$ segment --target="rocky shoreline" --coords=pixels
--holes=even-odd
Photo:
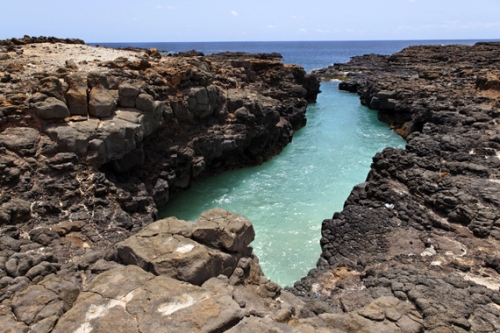
[[[314,102],[319,91],[319,80],[298,66],[282,64],[280,54],[258,55],[230,53],[206,56],[193,52],[166,57],[155,49],[144,50],[134,49],[119,50],[85,45],[81,40],[26,36],[0,42],[0,318],[0,332],[43,332],[75,330],[104,332],[107,324],[115,330],[115,307],[102,308],[96,323],[83,313],[79,327],[70,326],[65,318],[74,324],[83,300],[96,288],[109,288],[122,277],[116,288],[156,275],[178,280],[176,287],[180,300],[167,293],[162,296],[166,319],[184,298],[202,307],[213,307],[197,298],[222,297],[213,306],[221,306],[227,317],[209,310],[205,321],[189,324],[189,315],[180,326],[171,325],[173,331],[219,331],[230,328],[251,313],[277,312],[281,307],[275,297],[281,288],[264,277],[249,245],[254,235],[250,222],[239,216],[218,210],[208,212],[205,230],[176,219],[155,222],[158,210],[176,192],[188,188],[194,179],[236,168],[259,164],[278,153],[291,141],[294,131],[306,125],[305,113],[308,102]],[[111,296],[96,291],[113,305],[126,295],[119,291]],[[233,288],[241,284],[240,303],[234,301]],[[137,265],[134,273],[129,274],[127,265]],[[138,292],[145,281],[126,294]],[[150,326],[136,318],[136,326]],[[149,232],[157,227],[158,238]],[[203,285],[210,280],[210,287],[193,287]],[[108,278],[97,278],[106,271]],[[98,305],[92,300],[91,309]]]
[[[381,296],[392,297],[414,305],[421,316],[422,332],[498,332],[500,328],[500,265],[500,172],[500,122],[500,43],[478,43],[473,46],[458,45],[409,47],[391,56],[367,55],[353,58],[348,64],[337,64],[314,73],[325,79],[342,78],[340,89],[359,94],[362,104],[378,111],[379,119],[386,122],[407,140],[405,150],[388,148],[375,156],[366,182],[355,187],[344,205],[344,210],[322,223],[322,253],[316,268],[291,290],[311,305],[314,312],[348,312],[358,310]]]
[[[158,50],[117,50],[85,45],[83,41],[30,36],[0,42],[0,332],[453,332],[495,332],[500,330],[500,267],[499,160],[500,43],[480,43],[473,46],[414,46],[392,56],[368,55],[307,75],[301,67],[281,64],[279,54],[261,55],[230,53],[206,56],[193,52],[165,58]],[[254,233],[250,220],[218,208],[204,213],[196,224],[171,218],[156,221],[158,210],[175,192],[188,188],[193,180],[226,170],[261,163],[282,150],[297,129],[305,125],[306,103],[314,101],[319,91],[318,78],[342,77],[341,89],[359,93],[362,103],[379,112],[379,116],[407,140],[406,150],[386,149],[375,156],[366,182],[355,187],[341,212],[322,222],[322,254],[315,269],[286,291],[264,276],[250,246]]]

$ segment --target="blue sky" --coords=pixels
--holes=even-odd
[[[0,0],[1,17],[0,24],[0,38],[21,37],[25,34],[34,36],[45,35],[61,37],[77,37],[89,42],[168,42],[191,41],[272,41],[305,40],[386,40],[429,39],[500,39],[500,0],[385,0],[381,1],[367,0],[147,0],[138,1],[122,0],[83,1],[77,0]]]

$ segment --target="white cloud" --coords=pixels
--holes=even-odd
[[[276,27],[272,25],[268,25],[267,28],[268,28],[272,29]]]
[[[169,6],[171,5],[167,6],[168,9],[172,10],[177,9],[173,6]]]
[[[234,16],[239,16],[239,13],[233,10],[232,9],[231,14]]]
[[[409,3],[410,1],[410,3],[418,1],[419,0],[408,0]]]
[[[163,9],[163,6],[159,5],[158,5],[154,8],[159,9]]]
[[[301,28],[299,31],[303,33],[306,33],[308,31],[304,28]]]

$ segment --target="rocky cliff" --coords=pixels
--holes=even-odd
[[[126,331],[156,331],[170,320],[173,331],[220,331],[229,329],[251,314],[274,313],[287,319],[297,307],[279,305],[280,287],[265,279],[249,245],[254,235],[250,222],[242,217],[218,210],[209,213],[197,225],[173,219],[155,222],[159,206],[165,205],[175,192],[188,188],[193,180],[234,168],[258,164],[278,153],[291,141],[294,131],[304,126],[307,103],[314,102],[319,90],[319,80],[298,66],[282,64],[280,54],[259,54],[229,53],[207,56],[194,52],[165,57],[157,50],[119,50],[85,45],[82,40],[24,36],[25,38],[0,41],[0,332],[46,332],[55,331],[96,332],[115,331],[117,316],[127,325],[132,319],[136,328],[122,328]],[[126,316],[128,301],[137,301],[136,294],[141,294],[143,318]],[[199,313],[195,319],[179,310],[195,305],[207,311],[206,318]],[[166,285],[173,293],[161,292],[155,300],[148,294]],[[146,303],[161,313],[156,317],[145,310]],[[174,311],[186,319],[173,316]]]
[[[292,289],[294,293],[307,299],[313,312],[344,312],[357,311],[379,297],[393,297],[415,306],[422,318],[421,323],[426,332],[498,332],[500,328],[500,265],[500,139],[500,43],[479,43],[472,46],[413,46],[391,56],[368,55],[354,58],[347,64],[336,64],[315,74],[327,79],[341,77],[340,89],[358,93],[362,104],[378,111],[379,119],[388,123],[407,140],[406,149],[386,149],[374,157],[367,180],[353,189],[342,210],[323,222],[321,243],[322,253],[316,268]],[[379,319],[371,315],[371,320],[383,320]]]
[[[373,109],[408,141],[406,150],[386,149],[375,156],[366,182],[355,187],[341,211],[322,223],[321,255],[316,268],[287,291],[264,277],[250,245],[255,233],[247,218],[219,209],[208,211],[195,223],[170,218],[156,221],[157,208],[195,179],[233,168],[260,163],[281,150],[291,139],[294,130],[304,125],[307,102],[314,100],[319,88],[315,75],[307,75],[300,67],[281,64],[278,55],[221,54],[207,57],[193,51],[166,58],[156,50],[118,50],[91,47],[74,40],[26,37],[0,43],[0,150],[1,193],[0,204],[0,332],[410,332],[500,332],[499,157],[500,44],[482,43],[472,46],[414,46],[392,56],[366,55],[315,73],[323,78],[342,77],[341,89],[359,93],[362,103]]]

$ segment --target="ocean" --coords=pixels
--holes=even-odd
[[[324,68],[334,63],[348,62],[351,56],[355,56],[373,53],[387,55],[397,52],[410,45],[424,45],[428,44],[437,45],[462,44],[472,45],[476,42],[484,40],[409,40],[407,41],[314,41],[260,42],[169,42],[113,43],[89,43],[89,45],[98,45],[118,48],[131,47],[148,48],[153,47],[168,54],[194,50],[208,54],[230,51],[235,52],[262,53],[278,52],[282,54],[284,63],[288,63],[299,64],[309,72],[314,69]]]
[[[338,91],[338,81],[322,82],[318,103],[308,105],[306,126],[295,134],[293,140],[282,153],[262,165],[250,168],[230,171],[211,178],[196,181],[190,189],[175,196],[160,212],[161,217],[175,216],[181,219],[195,221],[203,211],[216,207],[226,209],[245,216],[251,220],[256,231],[256,238],[252,244],[267,277],[283,286],[290,286],[314,267],[321,251],[319,243],[322,221],[340,211],[353,186],[365,180],[374,154],[386,147],[404,148],[405,141],[389,129],[387,125],[378,121],[376,112],[360,105],[358,95]],[[284,62],[302,65],[308,72],[336,63],[349,61],[350,57],[369,53],[390,54],[397,52],[410,45],[435,44],[475,44],[474,40],[433,40],[429,41],[376,41],[268,42],[154,43],[98,43],[103,46],[120,47],[154,47],[166,53],[175,53],[194,49],[206,54],[229,51],[239,51],[253,53],[280,52]]]

